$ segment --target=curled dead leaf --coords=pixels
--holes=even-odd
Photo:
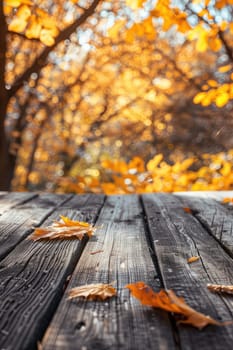
[[[221,293],[233,294],[233,285],[223,285],[211,284],[207,284],[207,288],[212,292]]]
[[[179,314],[185,318],[179,321],[179,323],[184,323],[189,324],[199,329],[203,328],[210,324],[219,326],[224,325],[230,324],[233,322],[219,322],[208,316],[198,312],[186,304],[183,298],[177,297],[175,293],[171,290],[162,290],[157,293],[155,292],[148,286],[143,282],[135,282],[137,283],[125,285],[131,291],[132,295],[140,301],[144,305],[162,309],[171,312]]]
[[[98,283],[100,284],[93,284],[76,287],[70,290],[68,299],[71,299],[79,297],[83,297],[89,300],[104,300],[111,297],[115,296],[117,294],[116,289],[111,285],[113,284],[104,284]]]
[[[200,257],[198,256],[193,256],[189,258],[188,259],[187,261],[189,264],[194,262],[200,259]]]
[[[51,225],[44,228],[36,228],[35,231],[27,238],[34,240],[34,241],[42,239],[63,239],[76,238],[80,240],[85,236],[83,235],[87,235],[90,237],[92,236],[95,230],[95,229],[91,224],[84,222],[76,221],[72,220],[67,217],[60,215],[61,221],[56,221]]]

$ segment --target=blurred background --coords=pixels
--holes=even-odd
[[[78,193],[135,193],[159,191],[233,190],[233,0],[176,1],[164,0],[121,0],[117,1],[83,0],[53,1],[7,0],[1,2],[0,19],[1,42],[0,47],[0,190],[69,192]]]

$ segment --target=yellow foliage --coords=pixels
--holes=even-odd
[[[229,65],[225,65],[218,68],[218,70],[220,73],[224,73],[229,71],[232,67],[230,64]]]
[[[124,37],[125,37],[126,42],[133,43],[136,38],[141,38],[145,39],[146,38],[149,40],[154,40],[156,35],[156,30],[152,20],[152,17],[149,17],[138,23],[134,23],[125,33]],[[114,26],[111,28],[110,29],[111,31],[114,30]]]
[[[19,0],[6,0],[6,5],[12,7],[17,7],[21,5],[21,1]]]
[[[25,20],[26,20],[30,17],[31,13],[31,11],[30,7],[26,5],[21,5],[23,6],[20,6],[17,12],[17,17],[21,18]]]
[[[112,39],[116,39],[119,35],[120,32],[123,28],[125,24],[125,20],[119,20],[114,23],[114,25],[110,28],[109,28],[108,32],[108,36],[112,38]]]
[[[14,18],[9,25],[9,30],[14,32],[18,32],[20,33],[24,31],[27,25],[27,21],[22,18]]]
[[[231,190],[233,187],[233,149],[226,153],[220,153],[212,155],[206,154],[202,156],[202,161],[206,164],[195,171],[189,168],[193,166],[197,167],[195,158],[189,158],[178,161],[174,164],[170,164],[164,161],[162,153],[157,155],[146,163],[140,157],[136,157],[127,163],[122,160],[107,160],[102,163],[102,168],[101,172],[108,176],[109,180],[108,182],[101,181],[100,179],[94,178],[77,177],[73,182],[68,178],[60,180],[60,190],[71,192],[80,193],[90,192],[99,193],[103,192],[107,194],[122,194],[133,193],[156,192],[196,191],[207,190]]]
[[[33,5],[33,2],[29,0],[6,0],[4,1],[6,5],[11,7],[16,8],[23,4],[28,5]]]
[[[49,47],[55,43],[55,38],[59,32],[55,19],[46,12],[45,11],[33,6],[32,2],[28,0],[13,1],[7,0],[5,8],[5,13],[8,14],[10,13],[9,9],[12,7],[18,9],[13,12],[14,16],[10,22],[8,27],[10,31],[18,33],[24,33],[27,38],[32,39],[40,39],[41,42]]]
[[[201,92],[197,94],[196,94],[193,100],[194,103],[197,104],[201,103],[205,98],[206,97],[206,93],[205,92]]]
[[[219,96],[218,94],[215,101],[216,105],[216,106],[220,107],[220,108],[227,104],[229,100],[229,94],[226,92],[221,93]]]
[[[170,1],[168,0],[158,0],[154,9],[150,14],[154,17],[161,17],[163,20],[163,30],[165,31],[169,30],[172,26],[176,25],[177,29],[182,33],[184,33],[190,30],[191,28],[187,20],[187,14],[182,11],[178,8],[174,8],[170,7]]]
[[[41,42],[48,46],[52,46],[55,42],[53,34],[53,30],[47,29],[42,29],[40,33],[40,38]]]
[[[217,87],[218,85],[218,83],[214,80],[208,80],[207,82],[210,87]]]
[[[26,31],[25,34],[29,39],[34,38],[39,38],[40,36],[41,31],[42,27],[40,23],[38,21],[35,15],[32,15],[31,17],[31,21],[28,26]]]
[[[225,106],[229,101],[229,100],[233,99],[233,84],[225,83],[225,84],[218,86],[215,88],[209,89],[208,91],[204,91],[199,93],[193,98],[193,102],[196,104],[202,104],[202,106],[207,106],[211,104],[211,103],[215,103],[217,107],[221,108]],[[216,82],[212,80],[208,82],[209,86],[214,86]]]
[[[208,49],[218,52],[220,50],[222,46],[222,42],[221,41],[218,37],[218,28],[214,26],[210,29],[205,27],[201,24],[197,24],[193,29],[188,32],[187,37],[190,40],[196,40],[196,50],[199,52],[204,52]]]
[[[231,3],[227,0],[217,0],[216,3],[216,5],[215,5],[217,9],[221,9],[227,5],[229,4],[227,3]]]
[[[136,9],[135,10],[141,7],[142,7],[143,3],[147,0],[126,0],[126,5],[132,8],[132,9]]]
[[[151,172],[153,172],[156,168],[163,158],[163,155],[161,154],[159,154],[157,155],[147,163],[147,170]]]

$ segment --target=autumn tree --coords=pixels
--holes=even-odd
[[[9,0],[1,3],[0,17],[2,38],[1,43],[0,72],[1,72],[0,89],[0,104],[1,108],[0,135],[1,142],[0,155],[0,190],[9,189],[14,172],[17,156],[17,150],[12,151],[10,145],[11,142],[10,137],[5,128],[9,121],[8,111],[11,106],[17,103],[20,107],[20,113],[17,117],[16,125],[16,129],[13,135],[17,135],[17,147],[20,146],[20,138],[22,134],[22,130],[27,122],[24,111],[30,103],[30,84],[32,80],[38,80],[43,72],[44,67],[49,64],[49,57],[62,42],[67,39],[95,12],[100,0],[87,1],[84,7],[73,4],[75,10],[75,16],[69,9],[68,5],[60,6],[51,5],[48,12],[44,11],[45,4],[40,1],[40,8],[28,0],[16,1]],[[72,20],[68,20],[59,27],[59,19],[66,13],[70,14]],[[6,68],[10,65],[10,70]]]
[[[205,139],[211,144],[212,140],[216,140],[216,135],[212,135],[212,126],[208,133],[208,127],[213,123],[213,130],[217,129],[216,118],[204,117],[203,107],[195,106],[192,101],[194,95],[201,90],[201,85],[203,73],[210,78],[213,73],[209,63],[213,61],[213,52],[193,54],[191,62],[188,58],[191,52],[195,52],[195,43],[187,42],[181,46],[173,47],[166,41],[156,37],[152,26],[151,36],[147,41],[143,40],[145,33],[140,29],[139,34],[135,30],[133,39],[124,31],[119,34],[114,26],[108,31],[108,35],[105,39],[102,33],[95,33],[95,50],[89,52],[77,67],[77,62],[70,63],[69,70],[55,73],[55,76],[61,76],[52,85],[57,97],[47,101],[50,105],[50,110],[56,110],[52,119],[51,130],[56,130],[57,140],[55,145],[52,132],[41,132],[43,140],[47,139],[47,149],[38,150],[34,168],[39,170],[26,174],[31,176],[32,182],[39,181],[40,152],[44,159],[49,159],[52,152],[54,163],[51,167],[51,174],[56,173],[55,168],[63,177],[75,172],[71,168],[93,148],[97,150],[108,149],[110,153],[114,152],[114,143],[119,149],[118,156],[124,155],[129,160],[135,153],[147,160],[157,152],[163,152],[168,156],[172,151],[189,147],[190,155],[194,151],[198,152],[198,144],[203,148],[207,142],[202,143],[200,137],[196,137],[198,142],[190,145],[190,137],[200,134],[200,130],[204,127]],[[27,163],[23,162],[21,157],[20,173],[27,169]],[[194,68],[200,73],[194,77],[190,77]],[[48,166],[45,162],[45,167],[47,171],[47,179],[53,175],[48,175]],[[59,162],[59,170],[54,164]],[[204,59],[202,66],[200,68],[200,61]],[[45,170],[41,170],[41,174],[45,174]],[[185,58],[186,65],[182,64]],[[58,102],[59,108],[55,109]]]
[[[177,8],[169,1],[140,1],[128,0],[116,2],[104,1],[97,7],[99,1],[84,1],[82,8],[80,2],[68,1],[62,6],[55,1],[48,6],[41,2],[39,9],[29,1],[9,1],[3,16],[8,46],[0,67],[6,75],[1,95],[5,105],[2,115],[7,115],[2,123],[1,151],[5,150],[5,160],[1,162],[2,188],[7,188],[15,172],[14,189],[24,189],[30,185],[55,190],[54,184],[59,178],[77,173],[87,157],[94,157],[100,165],[101,154],[119,156],[129,161],[135,155],[142,157],[147,162],[158,152],[164,153],[166,162],[174,152],[173,161],[177,161],[177,153],[189,149],[188,156],[211,147],[219,141],[219,148],[229,146],[228,137],[224,141],[227,146],[222,145],[222,135],[226,136],[231,127],[231,80],[232,64],[231,45],[231,12],[230,1],[181,2]],[[190,137],[195,138],[191,149]],[[222,129],[223,118],[225,128]]]

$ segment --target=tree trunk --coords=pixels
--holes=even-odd
[[[92,4],[84,11],[82,15],[78,18],[70,25],[62,31],[59,34],[54,45],[50,47],[46,47],[32,65],[26,69],[24,73],[16,80],[9,91],[5,89],[5,80],[6,48],[7,27],[3,9],[3,1],[0,2],[0,31],[1,35],[0,46],[0,191],[5,190],[10,190],[11,181],[14,175],[14,171],[17,159],[15,155],[9,153],[9,142],[5,130],[5,123],[8,103],[10,98],[14,96],[28,79],[33,72],[40,72],[43,67],[46,63],[49,53],[54,50],[56,46],[67,38],[93,14],[96,8],[101,1],[102,0],[93,0]]]
[[[4,14],[3,9],[3,1],[1,1],[0,6],[0,31],[1,35],[0,46],[0,191],[5,190],[10,190],[10,175],[7,170],[9,167],[9,161],[7,140],[5,130],[5,123],[7,106],[8,100],[7,91],[5,87],[5,73],[6,51],[6,38],[7,28]]]
[[[9,168],[9,162],[8,149],[7,142],[4,125],[4,120],[3,116],[5,115],[6,111],[6,105],[4,102],[4,98],[1,93],[0,100],[0,113],[1,117],[0,122],[0,191],[7,190],[11,189],[10,188],[10,175],[8,170]]]

